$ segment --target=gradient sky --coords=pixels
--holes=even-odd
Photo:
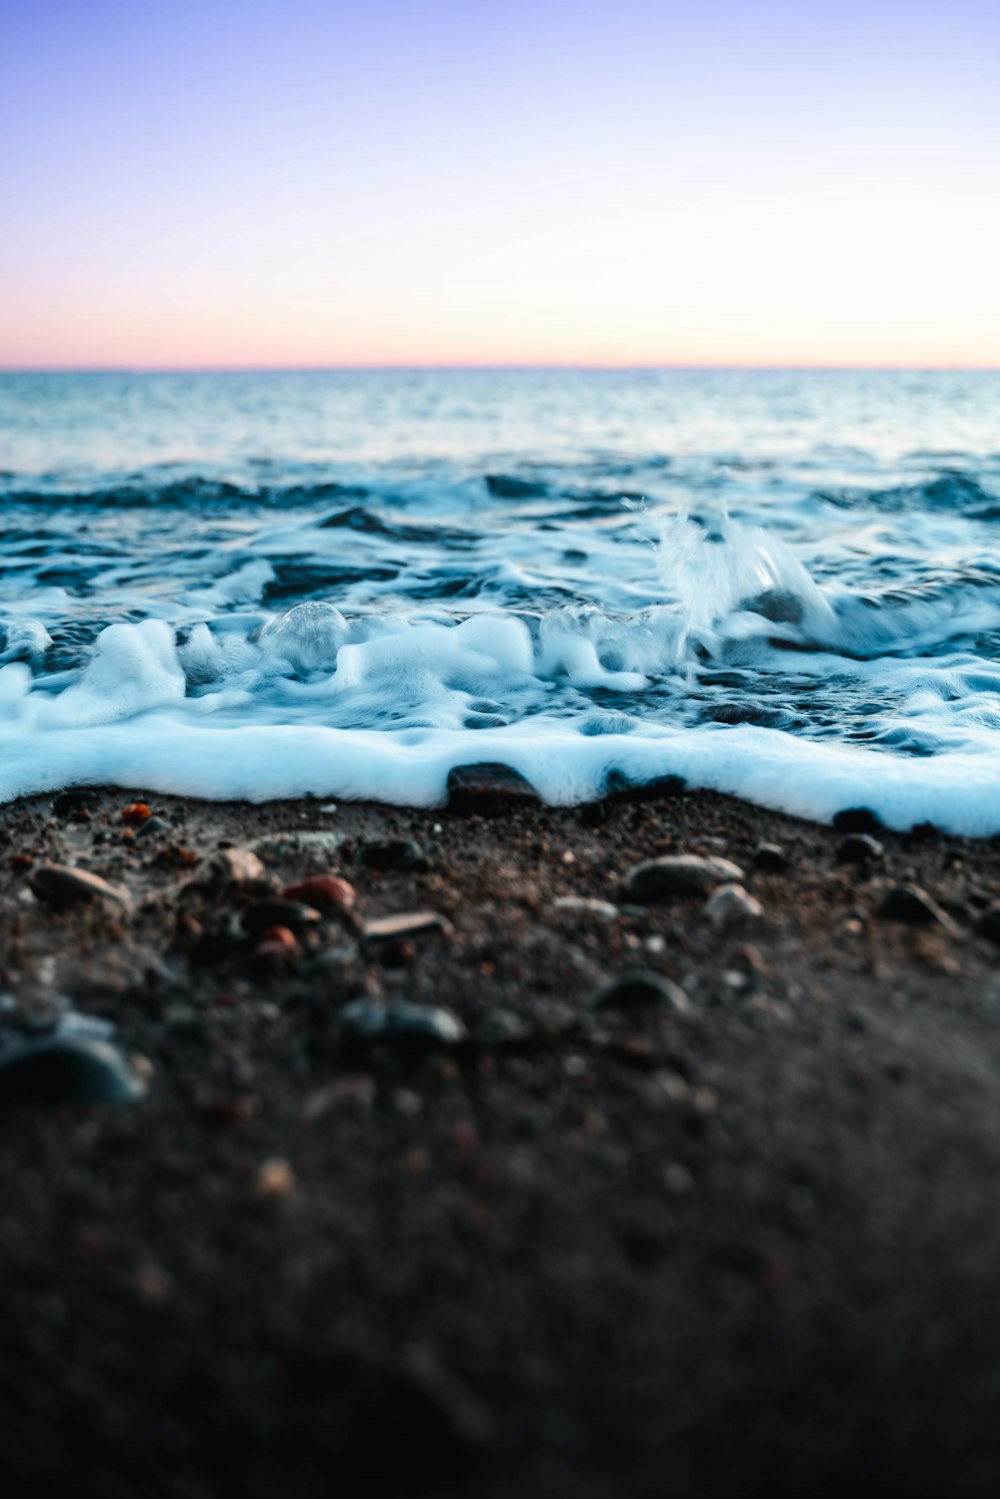
[[[0,0],[0,367],[42,367],[508,363],[687,363],[1000,365],[1000,2],[993,0],[491,0]]]

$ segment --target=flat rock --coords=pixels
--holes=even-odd
[[[58,910],[66,909],[75,904],[95,900],[107,900],[122,906],[128,903],[126,893],[90,871],[69,866],[47,863],[34,867],[29,876],[29,886],[36,897]]]
[[[27,1105],[84,1107],[95,1104],[127,1104],[137,1102],[146,1093],[146,1084],[118,1048],[106,1040],[84,1035],[55,1036],[14,1046],[0,1055],[0,1106]]]
[[[763,908],[758,900],[747,892],[743,886],[737,883],[727,883],[716,889],[706,902],[704,913],[715,930],[726,930],[759,920],[763,915]]]
[[[457,811],[482,812],[497,804],[513,801],[538,803],[540,799],[536,790],[527,779],[511,767],[498,763],[485,762],[454,768],[447,778],[448,810]]]
[[[680,1013],[688,1013],[690,1006],[687,996],[682,988],[671,980],[652,972],[637,969],[627,971],[615,977],[597,991],[590,1003],[595,1010],[629,1010],[653,1006],[667,1006]]]
[[[878,911],[879,917],[915,927],[939,926],[955,935],[959,930],[957,924],[933,899],[929,894],[916,885],[897,885],[888,891]]]
[[[377,1046],[384,1046],[400,1052],[419,1053],[459,1045],[466,1037],[466,1029],[458,1018],[445,1009],[400,1001],[384,1004],[365,999],[350,1002],[340,1013],[341,1037],[350,1045],[365,1049]]]
[[[574,896],[558,897],[554,902],[554,909],[568,913],[588,915],[603,921],[611,921],[617,919],[620,914],[620,908],[611,902],[599,899]]]
[[[453,932],[452,923],[440,913],[429,910],[420,910],[373,918],[363,924],[363,935],[366,940],[375,941],[396,939],[436,930],[446,936]]]
[[[254,840],[250,847],[256,853],[266,858],[291,854],[310,854],[329,858],[337,853],[344,841],[344,835],[330,830],[303,830],[293,829],[277,831]]]
[[[652,901],[678,896],[704,895],[719,884],[742,881],[743,870],[731,861],[717,856],[671,855],[648,860],[632,868],[625,877],[624,886],[629,895],[639,900]]]

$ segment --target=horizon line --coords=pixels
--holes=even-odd
[[[696,361],[603,363],[576,361],[422,362],[393,361],[389,362],[198,364],[0,364],[0,375],[181,374],[313,374],[336,373],[491,373],[495,372],[638,373],[644,372],[879,373],[1000,373],[1000,361],[991,364],[870,362],[834,362]]]

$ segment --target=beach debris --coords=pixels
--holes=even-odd
[[[428,870],[429,862],[421,845],[414,840],[397,838],[365,841],[358,847],[356,861],[365,867],[380,871],[392,869],[420,872]]]
[[[269,929],[283,927],[296,934],[320,923],[320,915],[313,907],[301,902],[274,897],[259,900],[244,909],[239,920],[244,932],[253,937],[264,937]]]
[[[144,839],[150,840],[162,836],[173,835],[175,829],[167,820],[153,813],[150,818],[141,824],[137,829],[138,835]]]
[[[680,1013],[687,1013],[691,1007],[684,990],[676,983],[654,972],[637,969],[623,972],[612,979],[596,992],[591,1001],[592,1008],[596,1010],[628,1010],[656,1006],[667,1006]]]
[[[877,814],[865,807],[845,809],[839,812],[832,818],[832,826],[836,831],[846,833],[875,833],[882,829],[883,824]]]
[[[758,920],[763,916],[763,908],[758,900],[747,892],[740,883],[727,883],[715,890],[706,903],[704,913],[715,930],[725,930]]]
[[[625,877],[624,886],[629,895],[641,901],[654,901],[672,896],[693,896],[705,894],[719,884],[737,882],[743,880],[743,871],[737,864],[720,857],[683,854],[658,857],[641,863],[629,870]]]
[[[131,1104],[142,1098],[147,1090],[146,1082],[121,1051],[107,1039],[92,1035],[57,1032],[53,1035],[12,1046],[0,1054],[0,1107],[23,1104],[88,1106],[95,1104]]]
[[[366,1050],[380,1045],[401,1053],[418,1053],[454,1047],[466,1039],[466,1030],[461,1021],[448,1010],[402,1001],[386,1003],[359,998],[345,1006],[340,1015],[341,1036],[348,1047]]]
[[[913,884],[895,885],[888,891],[878,911],[879,917],[911,926],[926,927],[937,925],[952,934],[957,934],[959,929],[956,923],[933,899],[926,891]]]
[[[204,860],[197,871],[197,883],[221,890],[234,886],[252,885],[266,878],[265,867],[258,855],[248,848],[233,847],[219,850]]]
[[[609,901],[593,898],[574,896],[558,897],[553,903],[555,910],[573,914],[589,915],[599,920],[610,921],[617,919],[621,913],[618,906]]]
[[[836,855],[838,863],[864,865],[881,859],[884,854],[884,846],[869,833],[855,833],[847,836],[838,845]]]
[[[780,845],[773,843],[760,843],[754,852],[753,861],[756,868],[763,872],[770,873],[781,873],[789,867],[790,861],[785,851]]]
[[[36,897],[57,910],[64,910],[78,903],[95,900],[106,900],[123,906],[128,902],[126,893],[94,873],[76,867],[45,863],[33,868],[29,877],[30,888]]]
[[[333,909],[349,909],[354,905],[356,891],[349,882],[334,874],[312,876],[288,885],[281,891],[281,898],[305,904],[320,912]]]
[[[452,923],[440,913],[430,910],[419,910],[370,919],[363,924],[363,937],[369,941],[390,940],[436,931],[449,936],[453,931]]]

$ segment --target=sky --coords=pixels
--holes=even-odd
[[[166,368],[509,364],[630,365],[650,364],[1000,366],[1000,2],[986,0],[453,0],[0,0],[0,368]]]

